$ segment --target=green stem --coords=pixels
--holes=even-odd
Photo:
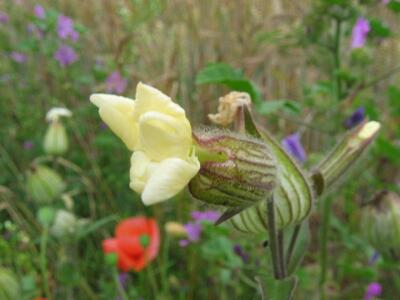
[[[123,299],[121,300],[129,300],[129,299],[119,279],[118,272],[117,268],[114,268],[113,273],[114,280],[116,285],[119,296]]]
[[[42,276],[44,293],[47,299],[52,299],[50,292],[49,284],[48,280],[47,259],[47,250],[48,232],[48,228],[44,227],[41,237],[40,244],[40,263]]]
[[[297,242],[301,227],[301,223],[294,227],[290,242],[287,252],[286,258],[286,262],[287,266],[289,266],[295,247],[296,242]]]
[[[274,276],[276,279],[280,279],[282,276],[281,266],[279,252],[278,247],[277,232],[275,224],[275,223],[274,200],[272,196],[267,199],[268,230],[269,238],[269,246],[271,250],[272,262],[273,262]]]
[[[320,275],[319,282],[321,294],[321,299],[325,299],[325,291],[324,287],[326,280],[327,272],[328,242],[328,238],[330,223],[331,214],[333,199],[333,197],[328,197],[323,201],[321,201],[322,207],[322,222],[320,230]]]
[[[278,236],[277,234],[278,244],[278,249],[280,265],[281,272],[282,278],[285,278],[286,276],[287,265],[285,263],[284,244],[284,235],[283,230],[278,230]]]
[[[335,89],[335,98],[338,103],[341,99],[341,83],[339,71],[341,66],[340,57],[340,48],[341,26],[341,20],[336,18],[335,23],[335,38],[333,51],[334,65],[333,75],[334,79]]]

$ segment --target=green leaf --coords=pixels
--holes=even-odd
[[[294,249],[288,268],[288,274],[290,275],[295,271],[302,261],[307,250],[308,250],[311,239],[311,236],[309,227],[308,220],[305,220],[301,225],[300,231],[298,237],[298,239],[295,245]]]
[[[384,138],[378,138],[376,142],[377,146],[377,150],[380,154],[384,156],[392,162],[396,164],[400,164],[400,147]]]
[[[251,80],[247,79],[240,70],[236,69],[231,66],[227,64],[221,63],[216,63],[208,65],[198,72],[196,79],[196,84],[222,84],[228,87],[233,90],[244,92],[246,92],[250,95],[253,102],[257,104],[261,103],[262,99],[260,91]]]
[[[400,13],[400,2],[397,1],[393,1],[393,0],[386,6],[390,9],[396,13]]]
[[[118,218],[114,215],[113,215],[106,217],[90,224],[79,229],[77,236],[78,239],[80,239],[91,233],[95,231],[101,227],[112,221],[114,221]]]
[[[378,37],[383,38],[389,37],[391,35],[391,31],[389,27],[378,19],[374,19],[370,20],[371,31],[371,35],[374,36]]]
[[[299,114],[300,110],[299,104],[293,101],[289,100],[272,100],[270,101],[266,101],[261,103],[257,108],[257,112],[263,115],[266,115],[277,112],[277,111],[282,110],[292,113],[294,113]]]
[[[293,276],[287,278],[282,280],[278,280],[274,279],[271,275],[262,274],[262,275],[256,277],[256,281],[261,285],[264,297],[262,299],[275,300],[287,300],[293,298],[293,294],[297,286],[297,277]]]

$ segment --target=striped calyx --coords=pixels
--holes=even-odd
[[[193,178],[189,184],[189,190],[193,197],[210,204],[219,205],[232,208],[233,207],[244,208],[250,206],[266,199],[276,189],[277,169],[276,161],[269,148],[262,140],[245,135],[241,135],[226,130],[201,128],[193,132],[193,138],[196,145],[196,153],[201,163],[201,168],[197,175]]]
[[[397,261],[400,260],[400,196],[397,194],[392,192],[382,191],[368,204],[361,209],[361,219],[360,226],[361,232],[373,247],[386,259]]]
[[[276,228],[283,228],[291,224],[296,224],[301,222],[311,211],[313,200],[313,191],[310,183],[307,178],[304,171],[293,160],[273,137],[266,131],[259,131],[260,135],[269,148],[277,163],[277,187],[273,192],[273,197],[275,209]],[[266,201],[262,201],[255,206],[250,207],[234,217],[229,221],[239,230],[245,232],[261,232],[267,230],[267,214]]]

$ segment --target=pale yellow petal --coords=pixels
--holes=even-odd
[[[198,172],[200,168],[200,163],[196,157],[192,157],[187,160],[183,160],[178,158],[170,158],[162,161],[152,173],[145,186],[142,196],[142,200],[145,205],[150,205],[167,200],[180,192]]]
[[[146,183],[148,179],[157,167],[158,163],[151,162],[149,157],[145,153],[141,151],[135,151],[131,157],[130,180],[130,188],[138,193],[142,193],[144,189]]]
[[[133,113],[135,108],[134,101],[128,98],[113,95],[101,94],[95,94],[90,97],[90,101],[99,107],[99,114],[102,119],[110,128],[125,144],[130,150],[134,150],[137,143],[138,136],[137,129],[137,125],[133,117]]]
[[[164,94],[160,91],[148,85],[139,82],[136,89],[135,110],[134,115],[135,119],[139,119],[140,116],[145,113],[150,111],[161,112],[173,116],[185,116],[185,111],[176,103],[172,102],[171,98]]]
[[[142,115],[139,120],[139,132],[140,150],[144,151],[151,159],[158,162],[169,157],[176,157],[185,159],[189,155],[192,139],[191,127],[189,121],[185,118],[178,118],[157,112],[149,112]]]

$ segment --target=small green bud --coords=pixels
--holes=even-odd
[[[146,248],[150,243],[150,237],[148,235],[144,234],[143,236],[142,234],[139,238],[140,243],[143,248]]]
[[[245,207],[266,199],[272,192],[276,186],[277,172],[277,168],[275,160],[266,144],[261,140],[245,135],[240,135],[227,130],[209,129],[199,129],[194,132],[193,135],[196,146],[196,152],[201,163],[201,167],[199,173],[189,182],[189,190],[193,197],[210,204],[220,205],[228,207]]]
[[[28,192],[33,199],[39,203],[49,203],[61,195],[65,188],[65,184],[61,177],[55,171],[45,166],[39,165],[32,167],[32,171],[29,171],[27,178],[27,188]]]
[[[20,287],[18,282],[13,273],[9,270],[5,268],[0,268],[0,299],[5,300],[10,300],[21,299],[20,291]]]
[[[62,123],[58,121],[54,121],[50,123],[50,124],[45,135],[44,140],[43,146],[46,153],[52,155],[61,155],[65,154],[68,149],[68,140],[66,132],[64,127]]]
[[[38,210],[37,217],[39,221],[42,225],[43,226],[47,228],[50,226],[53,221],[55,216],[55,212],[53,208],[51,207],[42,207]]]
[[[383,191],[376,196],[372,201],[362,208],[361,213],[361,229],[364,236],[375,249],[385,258],[391,260],[400,260],[400,196],[391,192]]]

